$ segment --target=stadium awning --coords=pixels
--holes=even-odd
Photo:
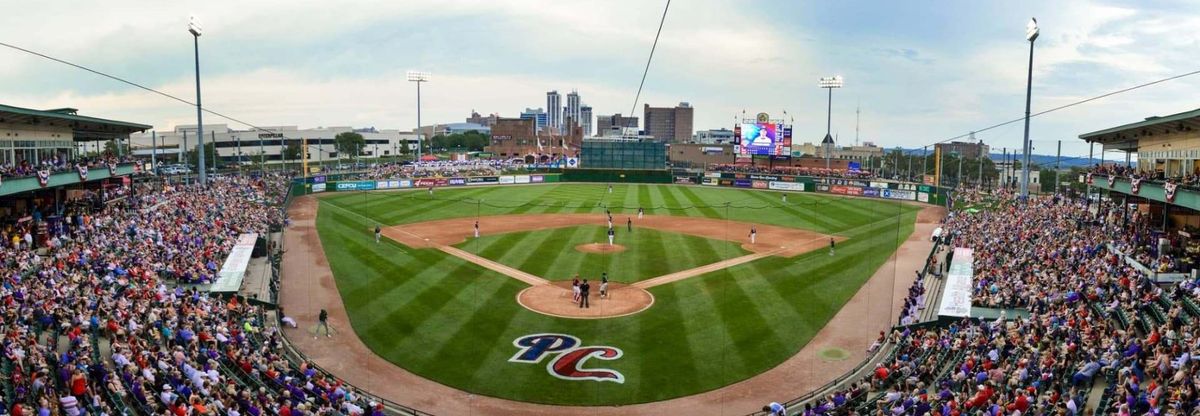
[[[150,130],[152,126],[142,124],[104,119],[78,115],[78,109],[65,108],[46,110],[37,110],[11,106],[0,104],[0,123],[5,123],[21,125],[66,127],[72,128],[74,140],[78,142],[83,141],[109,140],[117,138],[126,138],[132,133]]]
[[[1120,150],[1135,153],[1138,149],[1138,140],[1142,138],[1184,132],[1200,131],[1200,108],[1190,111],[1164,116],[1152,116],[1140,121],[1089,133],[1082,134],[1078,137],[1090,143],[1098,143],[1103,145],[1105,150]]]

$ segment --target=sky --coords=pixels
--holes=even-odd
[[[473,111],[515,118],[526,107],[546,107],[545,91],[577,91],[596,114],[629,114],[666,0],[547,1],[537,0],[274,1],[202,1],[155,2],[113,0],[102,2],[30,2],[28,7],[9,6],[0,18],[0,40],[128,79],[194,101],[193,39],[186,29],[189,14],[200,17],[204,31],[199,43],[204,107],[259,125],[342,126],[411,129],[417,125],[416,90],[404,77],[407,70],[431,71],[432,80],[422,85],[422,124],[461,122]],[[1023,33],[1030,16],[1037,16],[1042,32],[1035,45],[1031,109],[1035,112],[1130,86],[1198,70],[1200,3],[1149,0],[838,2],[674,0],[670,7],[635,114],[640,117],[643,102],[662,107],[688,101],[695,109],[695,129],[731,128],[743,112],[794,120],[794,140],[818,142],[825,132],[827,95],[816,83],[821,76],[842,75],[846,86],[833,92],[831,129],[842,145],[869,141],[885,147],[920,147],[1023,116],[1029,47]],[[194,107],[42,58],[0,46],[0,103],[31,108],[77,107],[81,114],[149,124],[161,130],[195,122]],[[1064,155],[1087,156],[1088,148],[1077,135],[1143,119],[1197,109],[1200,74],[1033,118],[1030,133],[1035,153],[1052,154],[1061,139]],[[1023,124],[1019,122],[975,135],[995,149],[1021,147]],[[246,128],[241,124],[206,115],[205,122]]]

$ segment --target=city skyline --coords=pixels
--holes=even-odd
[[[146,7],[118,1],[102,5],[48,4],[0,19],[15,34],[4,41],[117,75],[181,97],[192,95],[191,40],[183,27],[193,11],[206,25],[200,48],[206,107],[258,124],[351,125],[408,129],[417,126],[415,87],[403,79],[405,69],[430,70],[433,79],[422,87],[425,124],[457,121],[470,109],[517,118],[522,108],[543,106],[540,93],[567,85],[584,93],[595,114],[630,113],[662,4],[635,2],[599,5],[586,3],[500,4],[468,2],[352,3],[358,6],[211,3]],[[742,111],[795,116],[796,142],[817,141],[824,134],[824,92],[815,85],[820,76],[843,75],[847,84],[833,98],[833,134],[853,138],[856,106],[862,108],[861,137],[885,147],[918,147],[1020,116],[1023,111],[1025,58],[1024,23],[1034,15],[1042,25],[1033,74],[1033,112],[1195,69],[1181,51],[1196,42],[1197,4],[1102,1],[1050,4],[1029,1],[1000,4],[929,3],[915,6],[882,2],[829,5],[766,1],[749,8],[735,2],[698,1],[672,5],[638,105],[666,106],[686,100],[696,108],[694,130],[728,128]],[[37,108],[74,107],[91,114],[146,123],[163,130],[194,122],[194,109],[129,86],[9,49],[0,49],[0,76],[17,81],[2,89],[9,104]],[[1184,78],[1033,119],[1031,133],[1036,153],[1045,153],[1061,138],[1065,154],[1087,154],[1078,134],[1197,107],[1184,92],[1200,87],[1200,80]],[[1019,123],[976,135],[994,148],[1020,146]],[[557,34],[539,37],[539,49],[532,53],[519,41],[539,33]],[[758,21],[784,15],[776,24],[727,24]],[[335,8],[346,17],[333,24],[326,18]]]

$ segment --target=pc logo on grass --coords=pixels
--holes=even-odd
[[[519,350],[508,362],[534,364],[540,363],[547,355],[557,355],[547,363],[547,370],[550,375],[565,380],[574,380],[609,381],[623,384],[624,376],[619,372],[611,369],[593,368],[583,368],[584,364],[591,358],[609,361],[620,358],[624,353],[618,348],[606,346],[581,346],[578,338],[571,335],[545,333],[528,335],[515,339],[512,344]]]

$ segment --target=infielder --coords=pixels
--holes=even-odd
[[[375,242],[378,244],[380,242],[381,232],[381,226],[377,224],[375,228]]]
[[[474,236],[475,238],[479,238],[480,236],[479,223],[478,219],[474,224]]]
[[[751,241],[751,244],[755,244],[756,240],[756,233],[757,235],[756,228],[752,225],[749,236]]]
[[[830,248],[829,254],[830,256],[834,256],[835,252],[835,241],[831,236],[829,244]]]
[[[639,207],[638,209],[638,213],[637,213],[639,220],[643,219],[644,211],[642,207]]]
[[[614,242],[615,232],[615,231],[612,227],[610,221],[610,225],[607,232],[609,246],[612,246]]]

